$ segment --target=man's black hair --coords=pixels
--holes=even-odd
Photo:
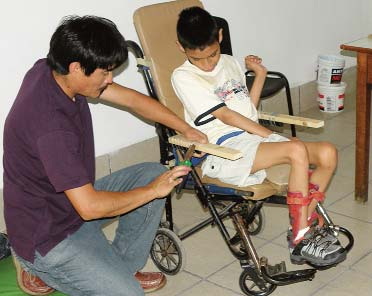
[[[218,27],[214,18],[205,10],[199,7],[192,7],[184,9],[180,14],[177,24],[177,34],[178,40],[184,49],[199,49],[201,50],[219,40]]]
[[[98,68],[112,70],[126,61],[128,57],[128,52],[125,40],[113,22],[107,19],[94,16],[69,16],[64,18],[52,36],[50,43],[50,48],[47,57],[47,62],[50,67],[58,73],[64,75],[69,74],[69,65],[73,62],[79,62],[86,76],[90,75]]]

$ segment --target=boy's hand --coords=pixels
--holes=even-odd
[[[245,57],[245,64],[247,68],[255,72],[256,76],[257,75],[263,74],[266,75],[267,71],[267,70],[262,64],[262,60],[260,57],[253,55],[247,55],[249,56]]]

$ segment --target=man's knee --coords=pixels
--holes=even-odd
[[[144,163],[140,164],[140,170],[139,175],[140,173],[142,180],[143,178],[144,185],[149,183],[155,179],[157,177],[166,171],[167,171],[167,168],[159,163],[147,162],[148,163]]]
[[[142,164],[146,172],[148,172],[153,174],[156,176],[157,176],[163,173],[168,170],[165,166],[159,163],[153,162],[146,162]]]

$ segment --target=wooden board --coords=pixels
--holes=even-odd
[[[197,142],[187,140],[184,136],[180,135],[176,135],[169,138],[168,139],[169,143],[177,145],[184,147],[189,147],[194,144],[196,150],[214,155],[225,158],[230,160],[234,160],[238,159],[242,157],[242,153],[239,151],[235,149],[229,148],[214,144],[209,143],[207,144],[201,144]]]
[[[275,122],[280,122],[288,124],[293,124],[301,126],[309,127],[314,128],[319,128],[324,126],[324,121],[322,120],[313,119],[302,117],[288,115],[282,114],[278,114],[274,112],[259,112],[259,119],[262,119]]]

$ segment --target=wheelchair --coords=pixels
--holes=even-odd
[[[246,187],[238,187],[223,183],[218,180],[207,177],[203,177],[197,165],[192,165],[192,170],[176,191],[187,189],[193,191],[203,207],[209,211],[210,217],[182,233],[177,233],[173,220],[171,195],[166,198],[165,219],[161,223],[154,240],[150,255],[155,265],[163,272],[169,275],[175,275],[185,267],[185,251],[182,245],[183,240],[210,225],[216,225],[231,253],[240,263],[242,270],[239,280],[240,289],[247,295],[269,295],[279,286],[292,284],[313,279],[317,271],[332,267],[330,266],[312,266],[306,269],[287,271],[284,261],[276,264],[271,264],[267,258],[258,254],[252,242],[251,237],[259,233],[263,227],[264,217],[262,208],[264,204],[286,205],[285,197],[287,188],[286,182],[288,174],[288,166],[277,166],[267,171],[268,177],[263,183]],[[179,0],[146,6],[137,10],[134,15],[134,22],[143,49],[133,41],[127,40],[128,49],[136,55],[138,68],[143,77],[150,96],[158,100],[178,115],[183,119],[183,108],[173,91],[170,81],[170,77],[174,68],[182,64],[185,58],[177,49],[175,43],[176,38],[175,25],[180,11],[186,7],[197,6],[203,6],[199,0]],[[162,164],[172,167],[189,158],[191,149],[199,148],[186,145],[176,144],[170,142],[176,135],[175,131],[156,123],[156,130],[159,137],[160,149],[160,160]],[[317,209],[318,213],[323,217],[326,225],[333,234],[345,236],[347,243],[344,248],[347,253],[352,249],[354,242],[352,234],[345,228],[335,225],[322,205],[318,202]],[[284,79],[280,76],[281,81],[268,82],[265,86],[267,93],[273,93],[274,88],[277,92],[285,86]],[[235,229],[234,233],[230,234],[226,226],[226,220],[232,221]],[[291,102],[287,101],[289,112],[293,114]],[[295,132],[294,127],[291,127],[292,136]],[[269,120],[270,124],[277,125],[277,123]],[[247,85],[249,78],[247,72]]]

